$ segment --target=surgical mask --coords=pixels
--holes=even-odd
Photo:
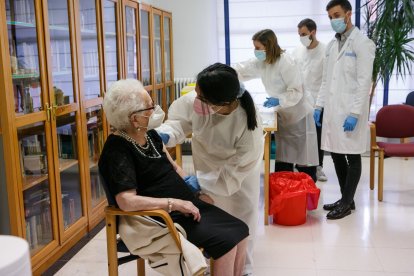
[[[305,47],[309,47],[309,46],[311,43],[312,42],[311,35],[306,35],[308,36],[300,36],[300,41]]]
[[[264,50],[254,50],[254,53],[257,59],[261,61],[265,61],[266,59],[266,51]]]
[[[194,101],[193,106],[193,110],[194,110],[196,114],[203,116],[211,115],[216,113],[222,108],[220,108],[217,110],[213,110],[211,106],[206,103],[202,102],[199,98],[195,98]]]
[[[203,102],[198,98],[195,98],[193,105],[193,110],[194,110],[196,114],[203,116],[210,115],[208,114],[213,114],[214,112],[211,107],[207,104]]]
[[[333,30],[337,33],[338,33],[342,34],[346,29],[345,17],[341,18],[331,19],[331,26]]]
[[[164,111],[163,111],[159,105],[155,105],[153,113],[149,116],[142,115],[138,115],[141,116],[149,118],[147,127],[147,131],[154,129],[160,126],[161,126],[162,123],[164,119],[165,115]]]
[[[159,105],[157,105],[154,110],[154,111],[149,118],[148,126],[147,127],[147,131],[150,130],[154,129],[160,126],[161,126],[162,123],[164,119],[165,115],[164,111],[162,109]]]

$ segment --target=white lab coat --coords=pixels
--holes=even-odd
[[[313,105],[315,105],[322,81],[323,67],[326,49],[326,45],[321,42],[319,42],[317,46],[313,49],[309,49],[302,45],[301,45],[294,49],[292,55],[295,60],[299,65],[301,70],[304,88],[307,94],[311,97]]]
[[[316,106],[324,108],[321,148],[327,151],[344,154],[360,154],[365,152],[367,148],[368,118],[369,110],[369,96],[375,52],[375,44],[363,34],[356,26],[347,39],[340,52],[338,50],[338,42],[335,38],[329,43],[326,49],[326,57],[323,74],[323,79]],[[358,117],[357,125],[354,130],[350,132],[344,132],[343,127],[344,122],[347,116],[352,114]]]
[[[235,65],[235,68],[241,81],[245,81],[260,77],[268,95],[279,99],[279,104],[276,109],[278,116],[278,129],[275,134],[277,146],[276,160],[284,162],[293,163],[301,165],[313,165],[315,166],[319,164],[317,148],[317,138],[315,125],[313,119],[313,106],[309,98],[304,96],[303,88],[300,70],[298,66],[288,54],[283,53],[277,61],[273,64],[266,63],[255,58]]]
[[[157,131],[169,134],[170,139],[166,146],[172,146],[183,141],[187,135],[192,134],[192,144],[193,160],[197,178],[203,191],[212,197],[215,205],[245,222],[249,227],[248,256],[246,260],[246,267],[244,273],[252,272],[252,265],[253,241],[258,220],[258,209],[260,189],[260,176],[264,147],[263,130],[260,126],[253,131],[248,130],[247,125],[246,113],[240,105],[230,114],[226,115],[215,114],[213,115],[201,116],[194,112],[193,105],[196,93],[192,91],[174,101],[171,105],[168,112],[168,119]]]

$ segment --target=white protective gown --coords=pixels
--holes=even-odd
[[[311,97],[313,105],[315,105],[322,81],[323,68],[325,55],[326,45],[320,42],[315,48],[311,49],[307,49],[305,46],[301,45],[294,50],[292,54],[293,57],[300,67],[302,73],[303,85],[307,95]]]
[[[157,131],[169,134],[170,139],[166,146],[173,146],[183,142],[187,135],[192,134],[192,149],[194,166],[198,180],[203,192],[207,193],[214,200],[214,204],[234,216],[245,222],[249,227],[248,254],[244,273],[251,273],[253,260],[253,242],[258,221],[258,209],[260,189],[260,176],[264,147],[263,129],[259,126],[253,131],[248,130],[247,125],[246,113],[240,105],[230,114],[226,115],[217,114],[201,116],[194,112],[192,105],[197,94],[193,91],[173,101],[168,112],[168,119]],[[257,120],[260,125],[260,119]]]
[[[241,81],[245,81],[260,77],[268,95],[279,99],[280,104],[276,108],[278,116],[278,129],[275,133],[276,141],[277,145],[276,160],[293,164],[315,166],[319,164],[317,146],[317,137],[315,125],[313,117],[313,106],[309,97],[304,96],[301,74],[298,66],[288,54],[283,53],[277,61],[273,64],[266,63],[255,58],[235,65],[235,68]]]
[[[369,39],[355,26],[340,52],[338,48],[338,41],[335,39],[330,42],[326,49],[326,57],[323,74],[323,79],[316,106],[324,108],[321,148],[327,151],[344,154],[360,154],[365,152],[367,148],[367,144],[369,104],[369,96],[373,66],[373,62],[375,57],[375,44]],[[347,116],[353,114],[359,118],[355,130],[348,132],[344,132],[343,127],[344,122]]]

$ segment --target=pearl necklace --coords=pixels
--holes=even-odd
[[[161,156],[153,144],[153,143],[149,136],[146,135],[147,145],[146,147],[143,147],[139,145],[136,141],[136,140],[131,137],[125,132],[121,130],[122,131],[118,131],[119,135],[123,138],[132,143],[135,148],[142,156],[150,158],[160,158]],[[153,152],[147,154],[142,150],[148,150],[150,146],[153,150]]]

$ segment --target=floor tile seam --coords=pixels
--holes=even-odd
[[[375,256],[382,269],[383,272],[385,272],[385,268],[383,264],[379,255],[376,247],[372,248],[374,249]]]

